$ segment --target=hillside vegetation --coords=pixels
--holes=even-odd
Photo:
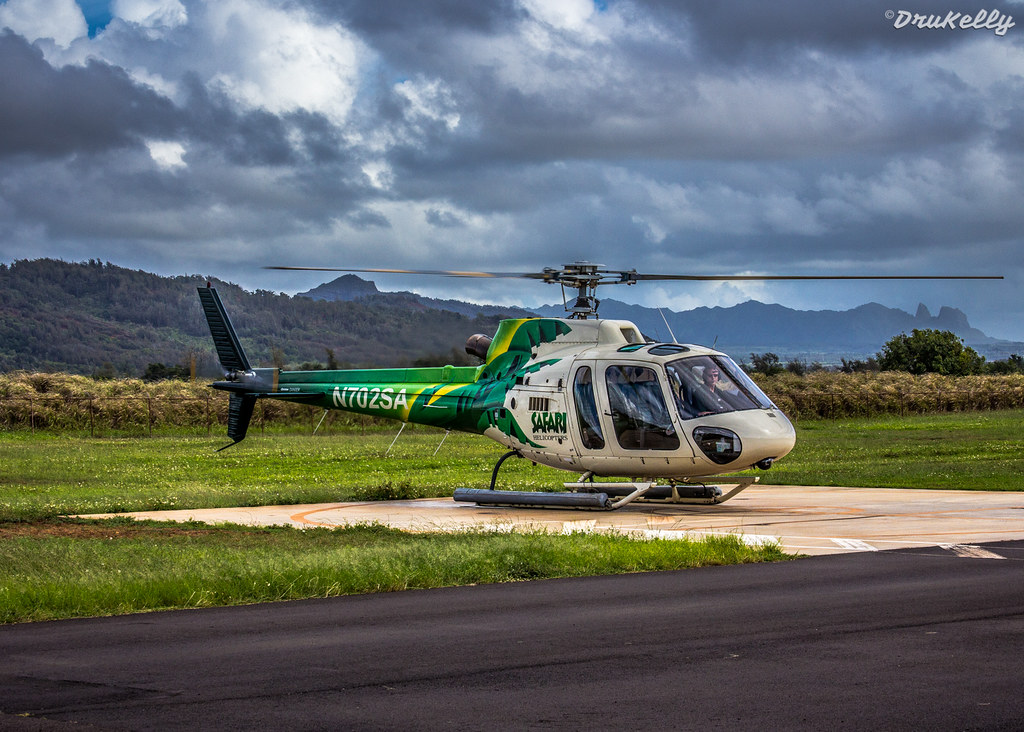
[[[200,373],[215,375],[219,369],[195,289],[210,280],[219,291],[250,360],[258,365],[326,363],[329,349],[340,364],[385,366],[406,364],[436,354],[451,360],[472,333],[494,333],[501,317],[470,317],[445,310],[427,309],[406,299],[393,302],[326,302],[264,291],[248,292],[238,286],[198,275],[165,277],[95,261],[76,263],[44,259],[0,264],[0,371],[25,370],[132,376],[141,375],[150,363],[187,364],[195,354]]]

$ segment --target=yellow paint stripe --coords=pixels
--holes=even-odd
[[[416,399],[423,394],[423,392],[435,385],[425,385],[417,389],[411,389],[406,392],[406,407],[400,412],[402,421],[408,422],[412,408]]]
[[[457,382],[457,384],[452,384],[440,387],[431,397],[427,402],[427,406],[433,405],[435,401],[446,394],[465,385]]]

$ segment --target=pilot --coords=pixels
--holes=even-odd
[[[702,378],[704,384],[707,389],[714,394],[721,395],[722,391],[719,386],[721,373],[717,366],[708,366],[703,369]]]
[[[704,367],[701,374],[701,380],[707,392],[703,400],[707,408],[699,412],[699,416],[731,410],[730,402],[725,398],[726,392],[720,386],[721,373],[717,365],[712,364]]]

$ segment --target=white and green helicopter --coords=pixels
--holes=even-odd
[[[793,449],[796,431],[788,418],[727,354],[700,345],[649,341],[632,322],[597,319],[597,286],[655,280],[753,280],[998,279],[1002,277],[897,276],[677,275],[610,270],[585,261],[533,273],[284,267],[270,269],[446,275],[457,277],[517,277],[556,283],[577,293],[566,305],[567,318],[504,319],[494,336],[473,335],[465,349],[485,362],[478,367],[402,368],[296,371],[251,367],[214,288],[198,288],[225,377],[211,386],[230,393],[228,436],[236,443],[244,438],[257,399],[272,398],[484,435],[509,448],[494,467],[489,489],[458,488],[454,500],[475,504],[615,509],[636,500],[706,504],[720,504],[759,479],[754,476],[719,477],[755,468],[765,470]],[[578,474],[578,479],[565,483],[566,492],[525,492],[494,489],[501,464],[512,455]]]

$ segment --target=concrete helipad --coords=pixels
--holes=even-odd
[[[1024,493],[754,485],[724,504],[713,506],[631,504],[616,511],[487,507],[456,503],[449,498],[413,500],[139,512],[120,514],[146,519],[256,525],[290,525],[302,528],[329,527],[375,522],[405,530],[420,531],[540,529],[558,533],[581,531],[613,531],[648,537],[678,538],[711,534],[736,534],[749,543],[777,540],[789,553],[826,554],[941,545],[965,556],[986,556],[975,544],[1024,538]]]

